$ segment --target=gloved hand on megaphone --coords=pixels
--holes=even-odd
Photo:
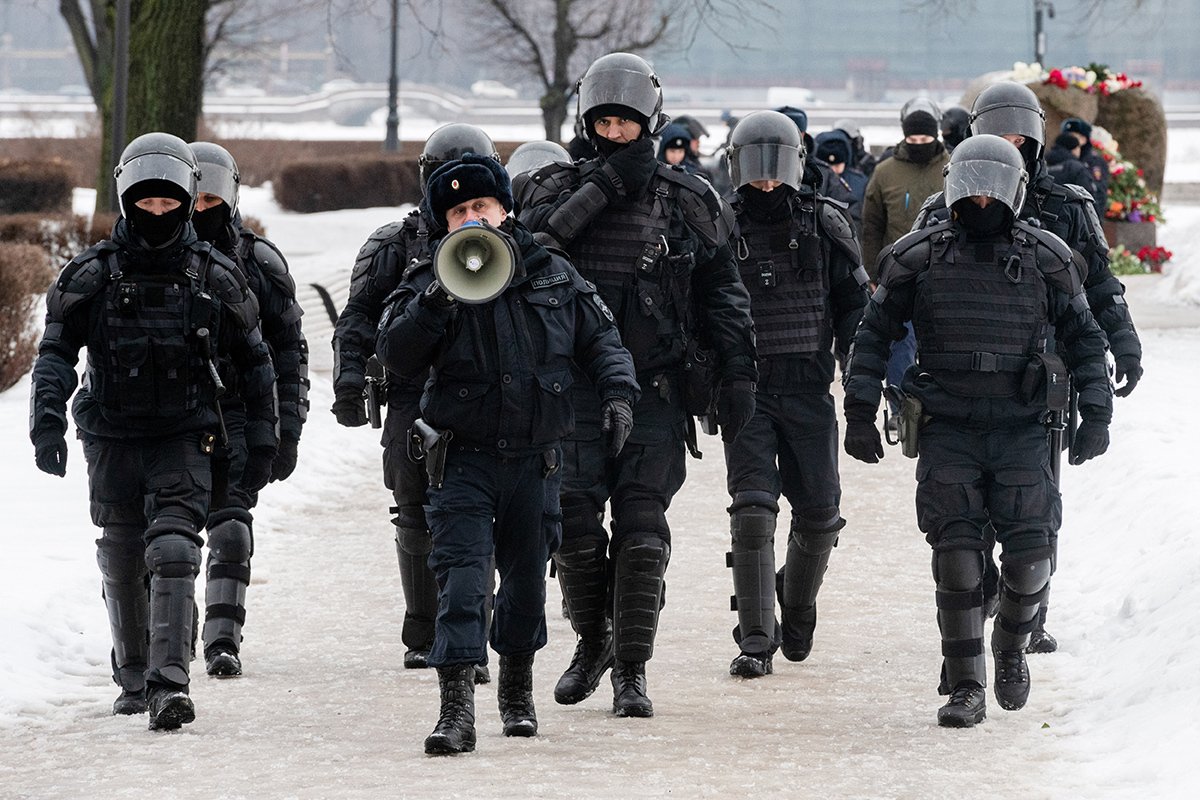
[[[457,300],[453,296],[448,293],[439,281],[435,279],[427,288],[421,297],[419,301],[422,306],[431,307],[447,310],[455,307]]]

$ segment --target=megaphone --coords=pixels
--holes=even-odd
[[[461,302],[469,304],[483,304],[499,296],[509,285],[514,275],[517,261],[515,246],[510,238],[493,227],[476,221],[471,221],[442,238],[433,255],[433,268],[435,276],[447,293]]]

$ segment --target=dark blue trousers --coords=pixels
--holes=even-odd
[[[443,486],[429,489],[426,514],[434,542],[429,562],[439,585],[439,606],[429,664],[434,667],[463,663],[486,664],[488,642],[501,655],[529,654],[545,646],[547,635],[545,608],[547,562],[561,540],[560,473],[545,476],[546,464],[543,454],[509,457],[453,445],[447,456]],[[490,634],[485,629],[485,596],[494,553],[499,579]]]

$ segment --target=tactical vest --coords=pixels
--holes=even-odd
[[[791,199],[792,213],[790,217],[772,222],[753,221],[744,212],[738,216],[741,234],[737,244],[737,257],[742,280],[750,293],[752,312],[755,324],[757,352],[759,356],[792,355],[808,355],[830,347],[828,251],[817,230],[815,203],[812,197]]]
[[[645,194],[631,202],[611,205],[583,236],[578,237],[570,246],[572,262],[581,274],[597,285],[604,300],[611,306],[621,332],[623,342],[634,356],[639,370],[674,365],[683,355],[691,327],[690,300],[691,275],[695,265],[694,240],[683,229],[682,218],[675,213],[677,185],[656,175]]]
[[[933,259],[918,280],[913,315],[920,368],[932,374],[947,390],[966,397],[1006,397],[1016,393],[1031,354],[1046,350],[1048,327],[1047,286],[1036,260],[1035,243],[1019,233],[1015,241],[995,243],[951,239],[933,248]]]
[[[88,379],[91,391],[108,416],[169,418],[192,415],[212,401],[214,389],[199,330],[207,330],[208,353],[217,353],[221,308],[219,300],[208,292],[209,258],[198,253],[187,253],[185,270],[168,274],[140,273],[124,274],[116,253],[108,254],[109,279],[99,317],[102,352],[88,355]]]

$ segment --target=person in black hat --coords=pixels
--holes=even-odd
[[[879,279],[878,260],[894,242],[910,230],[925,199],[943,187],[943,169],[949,161],[949,156],[938,138],[940,113],[936,105],[926,98],[915,98],[905,103],[900,115],[904,139],[895,146],[893,156],[879,162],[867,186],[863,205],[861,241],[864,263],[874,285]],[[906,370],[913,362],[916,344],[910,329],[907,335],[892,345],[887,371],[888,384],[898,386]],[[892,404],[892,421],[899,409]]]
[[[942,115],[940,125],[942,141],[948,152],[952,153],[955,147],[970,136],[970,116],[968,111],[960,106],[955,105],[945,109]]]
[[[434,272],[441,248],[409,269],[381,319],[375,349],[384,368],[407,379],[428,373],[415,431],[424,426],[422,453],[429,479],[427,517],[433,541],[429,562],[439,586],[438,610],[428,664],[437,668],[442,706],[437,727],[424,742],[426,754],[469,752],[475,748],[473,665],[486,661],[488,642],[500,656],[497,696],[505,736],[534,736],[538,731],[532,695],[534,653],[546,644],[545,566],[561,540],[559,492],[563,440],[575,427],[570,388],[576,375],[587,379],[598,396],[606,449],[616,457],[633,427],[632,409],[640,394],[630,353],[623,347],[610,310],[565,258],[538,245],[528,230],[507,215],[514,203],[509,176],[494,159],[468,154],[442,165],[429,179],[423,206],[439,237],[476,223],[495,236],[494,256],[480,269],[506,269],[505,251],[511,259],[511,281],[491,300],[458,299]],[[490,632],[486,629],[485,589],[493,558],[500,577]]]
[[[1109,168],[1103,156],[1095,150],[1091,142],[1092,125],[1080,118],[1068,118],[1062,124],[1060,132],[1070,134],[1079,142],[1081,150],[1079,158],[1090,171],[1093,187],[1088,187],[1096,199],[1097,213],[1102,220],[1107,207],[1107,192],[1109,177]]]
[[[819,134],[816,138],[815,160],[826,166],[849,188],[851,198],[847,209],[853,221],[856,234],[860,233],[862,225],[862,207],[869,178],[862,172],[853,166],[853,144],[848,134],[841,130],[836,129]]]
[[[382,427],[382,482],[396,503],[390,508],[404,607],[401,640],[405,648],[402,665],[407,669],[424,669],[433,640],[438,588],[427,562],[432,544],[424,513],[426,482],[425,470],[408,457],[407,432],[419,414],[419,403],[425,380],[423,375],[408,381],[382,371],[376,376],[375,338],[379,320],[410,263],[427,258],[436,242],[435,227],[421,204],[401,219],[387,223],[370,234],[358,251],[351,271],[347,300],[337,320],[332,340],[334,402],[331,410],[340,425],[352,428],[366,426],[370,420],[364,401],[365,388],[374,388],[380,409],[376,421]],[[499,162],[499,155],[491,137],[480,128],[464,123],[449,123],[434,130],[426,140],[418,161],[422,192],[437,167],[470,152]],[[491,677],[485,665],[476,664],[476,683],[488,683]]]
[[[1101,194],[1093,177],[1093,173],[1081,159],[1082,145],[1073,133],[1064,132],[1059,134],[1052,147],[1046,153],[1045,159],[1047,166],[1047,171],[1057,184],[1061,186],[1073,185],[1081,187],[1089,192],[1094,198],[1098,210],[1102,211],[1106,198]]]
[[[680,165],[686,168],[686,159],[690,151],[690,142],[686,128],[673,122],[663,131],[658,152],[658,160],[670,166]]]

